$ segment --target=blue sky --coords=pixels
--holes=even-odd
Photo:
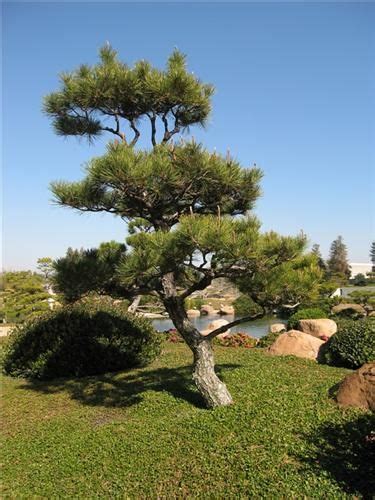
[[[205,131],[193,129],[192,134],[210,149],[231,153],[246,166],[256,162],[264,171],[263,194],[255,209],[265,230],[272,229],[284,234],[295,234],[303,228],[311,243],[319,243],[324,257],[328,254],[330,244],[340,233],[346,242],[351,262],[366,262],[374,232],[375,152],[374,93],[375,5],[368,3],[152,3],[8,3],[3,4],[3,266],[7,269],[33,268],[39,256],[62,256],[68,247],[91,247],[112,239],[123,241],[126,235],[125,223],[106,215],[80,215],[73,211],[53,206],[48,186],[50,181],[58,179],[75,180],[81,178],[83,162],[103,151],[105,140],[91,146],[72,138],[64,139],[54,135],[48,120],[41,112],[42,96],[56,89],[58,72],[75,68],[80,63],[96,62],[98,48],[108,40],[128,64],[144,57],[158,66],[162,66],[175,45],[188,55],[189,68],[203,80],[213,83],[216,88],[211,119]]]

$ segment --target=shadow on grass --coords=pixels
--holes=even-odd
[[[196,389],[192,379],[191,365],[177,368],[161,368],[153,370],[144,370],[114,373],[90,377],[71,379],[58,379],[50,381],[28,381],[22,385],[21,389],[31,390],[47,394],[66,392],[74,399],[79,401],[83,404],[94,406],[119,407],[129,407],[142,401],[144,393],[148,391],[167,392],[176,398],[183,399],[199,408],[205,408],[204,401]],[[238,364],[224,364],[216,366],[216,371],[222,379],[222,371],[237,368]]]
[[[352,421],[340,424],[334,423],[326,424],[316,429],[312,434],[305,436],[310,445],[317,449],[317,453],[311,457],[298,457],[299,461],[305,464],[317,474],[326,471],[348,494],[359,495],[366,499],[374,498],[375,492],[375,420],[373,415],[363,415]]]

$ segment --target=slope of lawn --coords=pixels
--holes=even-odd
[[[29,498],[34,497],[57,498],[198,498],[320,498],[371,497],[374,487],[373,417],[366,411],[338,409],[332,399],[335,384],[349,371],[325,366],[294,358],[272,358],[260,350],[216,347],[217,368],[234,396],[235,405],[210,411],[202,407],[200,398],[190,381],[190,353],[183,344],[166,344],[162,356],[148,368],[89,378],[35,383],[4,377],[2,382],[3,404],[2,420],[3,440],[1,451],[3,498]]]

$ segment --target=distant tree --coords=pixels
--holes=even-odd
[[[367,284],[367,280],[365,275],[361,273],[360,273],[356,275],[353,280],[353,284],[356,286],[364,286]]]
[[[37,261],[37,268],[44,276],[47,283],[48,283],[51,276],[53,272],[53,262],[52,258],[48,257],[42,257],[44,258],[39,258]]]
[[[116,269],[126,252],[125,245],[113,241],[106,243],[102,243],[99,248],[74,250],[69,248],[65,256],[56,260],[53,264],[54,272],[52,282],[55,291],[62,295],[64,302],[69,303],[76,301],[89,292],[96,292],[100,294],[110,295],[114,297],[119,297],[129,296],[127,289],[121,286],[115,274]]]
[[[320,245],[318,244],[314,244],[312,247],[311,253],[317,258],[317,263],[321,270],[325,272],[327,270],[327,266],[321,254],[320,249]]]
[[[354,291],[349,294],[351,298],[352,299],[356,302],[361,304],[364,306],[370,306],[374,307],[375,305],[375,291],[371,290],[357,290],[355,291]]]
[[[185,56],[176,51],[169,57],[166,71],[161,71],[142,61],[131,68],[121,63],[112,49],[108,46],[101,49],[101,62],[93,67],[82,66],[74,72],[62,75],[62,89],[46,97],[45,110],[52,118],[57,134],[86,136],[90,141],[105,130],[122,139],[109,144],[106,153],[88,163],[85,178],[79,182],[56,182],[51,185],[57,203],[85,212],[108,212],[131,224],[131,233],[127,240],[131,250],[116,268],[116,277],[128,294],[157,295],[160,299],[177,329],[193,353],[194,363],[193,378],[207,405],[213,407],[232,403],[232,398],[226,386],[215,373],[212,339],[235,325],[265,315],[281,304],[300,300],[318,285],[321,275],[313,257],[304,253],[306,238],[302,235],[295,237],[283,237],[274,232],[260,233],[260,223],[249,213],[259,195],[262,172],[257,168],[244,168],[231,157],[209,152],[194,142],[171,144],[170,138],[194,124],[204,125],[208,117],[213,86],[203,83],[186,70]],[[260,312],[254,316],[239,319],[217,329],[205,336],[190,322],[185,309],[185,299],[209,286],[214,278],[229,278],[259,306]],[[138,150],[134,147],[140,134],[137,124],[143,118],[149,119],[152,150]],[[122,125],[123,121],[134,131],[133,139],[129,141]],[[114,125],[109,127],[106,119],[113,119]]]
[[[351,272],[347,256],[347,249],[345,244],[344,244],[342,236],[338,236],[338,238],[332,242],[330,250],[330,255],[327,263],[330,276],[335,277],[341,277],[345,280],[349,279]]]
[[[372,272],[375,272],[375,241],[373,241],[371,245],[370,252],[370,257],[372,265]]]
[[[4,273],[3,289],[0,295],[3,303],[3,314],[6,322],[11,323],[19,323],[31,318],[39,315],[49,309],[48,299],[49,295],[45,290],[43,284],[43,278],[39,275],[30,271],[22,271],[18,272],[8,272]]]

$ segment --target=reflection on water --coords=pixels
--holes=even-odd
[[[237,325],[231,329],[231,333],[239,332],[246,333],[256,338],[259,338],[269,332],[269,326],[274,323],[286,323],[286,321],[274,316],[268,316],[266,317],[249,322]],[[203,316],[193,318],[189,318],[198,330],[202,330],[206,329],[209,323],[217,319],[225,319],[230,322],[241,317],[213,315]],[[164,331],[175,327],[170,319],[156,319],[151,321],[158,331]]]

